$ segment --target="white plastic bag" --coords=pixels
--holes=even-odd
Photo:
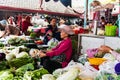
[[[79,77],[83,79],[90,78],[90,79],[94,79],[95,78],[98,71],[98,70],[95,69],[91,66],[90,66],[89,62],[86,62],[85,65],[85,70],[80,72]]]
[[[103,71],[107,73],[114,74],[115,73],[114,69],[115,65],[119,62],[117,61],[105,61],[107,62],[103,62],[99,67],[99,71]]]

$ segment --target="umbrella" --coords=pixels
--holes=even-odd
[[[71,6],[71,0],[60,0],[63,5],[67,7],[68,6],[72,7]]]

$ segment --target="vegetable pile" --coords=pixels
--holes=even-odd
[[[27,41],[25,39],[17,37],[13,38],[11,38],[8,40],[8,44],[16,46],[24,45],[22,44],[25,43]]]

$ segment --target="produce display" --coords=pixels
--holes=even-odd
[[[37,69],[36,66],[34,59],[29,55],[30,54],[24,51],[20,51],[22,50],[26,50],[21,48],[23,48],[23,46],[21,47],[17,47],[10,49],[9,54],[8,52],[6,53],[1,53],[0,66],[0,80],[38,80],[42,78],[42,75],[50,73],[46,70],[47,69],[41,68]],[[6,48],[3,48],[3,52],[4,52],[10,48],[4,49]],[[26,48],[25,46],[24,48]]]
[[[31,33],[30,34],[30,38],[34,38],[32,39],[36,38],[37,34],[33,32]]]
[[[23,39],[18,37],[14,37],[16,38],[11,38],[8,40],[8,44],[17,46],[24,45],[22,44],[26,42],[27,41]]]
[[[120,80],[120,75],[114,71],[114,66],[119,62],[111,55],[113,54],[104,54],[103,52],[95,50],[92,50],[89,51],[89,54],[84,54],[80,56],[79,57],[78,62],[71,61],[65,68],[56,69],[52,74],[48,74],[50,73],[40,65],[38,65],[38,61],[40,63],[41,60],[34,54],[38,54],[39,53],[39,49],[34,46],[30,47],[24,45],[26,44],[31,44],[31,43],[35,45],[38,44],[38,45],[42,44],[42,41],[39,39],[27,39],[20,37],[12,37],[14,38],[9,38],[7,42],[8,42],[9,46],[3,45],[5,44],[0,43],[0,80]],[[73,41],[74,45],[73,46],[73,49],[76,43]],[[120,52],[119,48],[115,51]],[[34,40],[30,43],[29,40]],[[93,55],[91,57],[91,52]],[[93,51],[94,51],[94,55],[93,52]],[[32,45],[28,45],[30,46]],[[33,47],[35,48],[32,48]]]

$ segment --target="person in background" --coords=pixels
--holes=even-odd
[[[6,27],[8,23],[6,23],[8,22],[4,19],[0,21],[0,29],[2,32],[5,28],[5,25]]]
[[[65,20],[64,19],[60,19],[58,28],[61,28],[65,26]]]
[[[29,26],[32,26],[31,21],[31,17],[30,16],[26,16],[25,18],[26,19],[22,21],[22,32],[27,35],[28,34],[27,30]]]
[[[99,50],[104,52],[105,53],[111,53],[119,62],[120,60],[120,54],[115,51],[110,47],[105,45],[102,45],[99,49],[98,47]]]
[[[101,19],[100,23],[101,25],[101,29],[104,30],[105,28],[106,22],[105,17],[102,16]]]
[[[48,43],[46,44],[50,47],[47,48],[48,50],[53,48],[57,45],[59,41],[55,38],[54,39],[53,35],[51,31],[48,31],[47,36],[49,39]]]
[[[43,23],[44,27],[47,27],[50,23],[50,17],[48,16],[44,18],[46,19],[44,21],[46,22]]]
[[[5,27],[7,26],[7,21],[5,20],[1,20],[0,23],[0,39],[2,37],[5,31]]]
[[[52,18],[50,21],[50,25],[48,25],[46,29],[46,33],[49,31],[51,31],[53,35],[53,37],[60,41],[61,40],[60,35],[60,33],[56,24],[56,20],[57,22],[56,18]],[[47,44],[49,40],[47,36],[47,34],[44,35],[46,35],[44,39],[44,43]]]
[[[59,24],[60,25],[65,25],[65,20],[64,19],[60,19]]]
[[[95,0],[91,3],[91,5],[93,8],[94,12],[93,16],[93,20],[100,20],[100,10],[99,10],[101,7],[101,3],[99,1]]]
[[[8,25],[10,25],[16,27],[16,25],[14,21],[14,17],[12,16],[11,15],[8,19]]]
[[[17,21],[17,26],[21,29],[22,15],[20,14],[18,14],[17,19],[16,23]]]
[[[56,69],[66,67],[70,61],[71,60],[72,52],[72,42],[70,36],[71,35],[75,34],[74,33],[70,26],[66,26],[68,25],[65,26],[59,30],[62,32],[60,33],[61,37],[63,40],[54,48],[52,48],[52,49],[45,52],[44,53],[41,49],[40,52],[37,54],[36,55],[41,58],[41,63],[45,69],[46,69],[51,73]]]
[[[16,35],[16,36],[20,35],[20,29],[19,28],[12,25],[7,25],[4,27],[4,31],[2,35],[1,36],[1,37],[5,37],[11,35]]]

